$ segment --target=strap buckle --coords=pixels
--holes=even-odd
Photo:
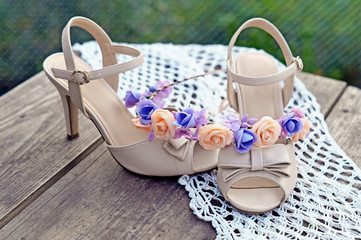
[[[302,59],[298,56],[295,58],[293,58],[293,62],[296,62],[298,67],[298,71],[302,71],[303,69],[303,63]]]
[[[88,72],[84,71],[82,71],[76,70],[78,71],[73,71],[71,77],[72,75],[72,81],[78,85],[82,85],[86,83],[89,83],[89,76]],[[75,78],[75,74],[83,74],[83,75],[82,79],[85,81],[77,81]]]

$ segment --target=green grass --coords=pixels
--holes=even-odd
[[[361,3],[357,0],[311,1],[268,1],[264,0],[252,1],[243,1],[238,0],[228,1],[203,0],[195,1],[186,0],[182,1],[171,0],[149,1],[142,0],[128,1],[100,1],[96,0],[84,1],[9,1],[0,1],[0,95],[38,72],[42,70],[42,62],[46,56],[61,49],[60,37],[62,28],[71,17],[77,15],[85,16],[94,20],[106,30],[114,41],[138,43],[165,42],[171,42],[179,44],[195,43],[206,44],[227,44],[233,34],[242,23],[252,17],[263,17],[274,23],[286,37],[295,56],[300,55],[304,61],[305,71],[340,79],[345,80],[354,85],[361,86],[360,74],[361,70],[361,26],[360,21]],[[282,54],[271,37],[259,30],[251,30],[247,29],[237,41],[238,45],[262,48],[282,60]],[[79,31],[73,31],[73,39],[80,42],[90,40],[90,36]]]

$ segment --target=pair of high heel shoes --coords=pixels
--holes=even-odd
[[[228,50],[228,79],[227,94],[230,105],[242,116],[247,113],[250,118],[260,119],[249,121],[245,117],[237,120],[233,115],[227,122],[231,127],[206,124],[199,111],[191,111],[175,112],[157,107],[148,96],[134,96],[139,115],[136,119],[117,96],[118,74],[134,69],[143,63],[143,53],[132,47],[113,43],[105,32],[95,22],[83,17],[74,17],[66,25],[62,34],[62,44],[63,52],[53,54],[44,61],[43,67],[47,76],[59,92],[64,108],[68,138],[73,139],[79,136],[78,129],[78,109],[95,124],[104,139],[108,149],[118,163],[129,170],[143,175],[160,176],[170,176],[203,172],[218,167],[217,179],[219,187],[226,200],[239,210],[251,213],[261,213],[271,210],[284,202],[295,186],[297,175],[297,166],[292,142],[288,134],[282,134],[282,124],[286,124],[290,134],[294,129],[291,121],[284,123],[283,110],[291,97],[293,88],[294,74],[303,67],[299,58],[294,58],[285,40],[277,28],[265,19],[257,18],[245,22],[232,37]],[[283,53],[287,66],[285,70],[278,72],[275,61],[266,54],[255,52],[242,53],[232,59],[232,49],[237,38],[241,31],[250,27],[261,28],[275,38]],[[99,44],[102,54],[103,68],[95,71],[85,62],[74,54],[71,47],[70,27],[79,27],[89,32]],[[116,54],[125,54],[135,58],[125,63],[117,63]],[[281,87],[283,79],[286,83]],[[154,138],[151,142],[150,135]]]

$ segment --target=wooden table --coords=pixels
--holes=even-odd
[[[80,137],[73,141],[66,141],[64,118],[59,98],[55,89],[41,72],[0,98],[0,228],[0,237],[12,239],[103,239],[107,238],[124,239],[213,239],[217,235],[210,223],[198,219],[189,208],[189,198],[185,189],[177,183],[177,178],[158,178],[141,176],[125,170],[115,162],[106,148],[95,126],[83,116],[80,117]],[[332,135],[345,152],[361,167],[361,137],[361,90],[342,82],[301,72],[298,76],[318,99]]]

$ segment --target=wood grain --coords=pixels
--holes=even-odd
[[[91,122],[81,117],[80,122],[80,138],[72,142],[66,140],[64,123],[60,101],[55,90],[41,73],[13,91],[0,98],[0,111],[5,114],[0,116],[0,141],[1,161],[0,188],[2,192],[0,206],[1,221],[2,225],[14,217],[0,232],[0,236],[7,236],[11,239],[26,238],[64,239],[85,238],[101,239],[106,238],[131,239],[137,238],[184,239],[209,239],[215,237],[215,232],[210,223],[199,220],[189,209],[189,198],[184,188],[177,183],[177,178],[154,178],[140,176],[126,171],[115,162],[103,146],[97,147],[101,142],[99,134]],[[345,88],[345,83],[308,74],[298,74],[310,91],[317,97],[323,112],[328,113]]]
[[[46,78],[45,73],[40,73],[0,98],[0,150],[1,154],[0,165],[0,228],[20,211],[36,198],[101,143],[100,136],[93,124],[82,116],[80,120],[80,131],[81,137],[73,141],[67,141],[66,134],[64,116],[59,97],[56,90]]]
[[[343,92],[346,87],[346,82],[336,80],[316,75],[308,73],[301,72],[296,74],[306,86],[309,91],[317,98],[317,100],[321,107],[321,111],[324,115],[326,119],[333,107]]]
[[[361,168],[361,149],[360,151],[361,143],[361,90],[355,87],[348,86],[345,92],[335,106],[331,113],[328,117],[326,121],[330,132],[333,137],[338,144],[355,163]]]
[[[127,171],[117,164],[103,145],[102,145],[79,165],[69,172],[74,177],[73,181],[65,178],[58,181],[50,190],[58,185],[66,185],[54,196],[48,195],[49,201],[42,199],[42,195],[36,202],[40,201],[46,203],[35,214],[22,213],[14,221],[23,221],[14,231],[8,232],[3,231],[2,235],[12,239],[215,239],[215,231],[209,223],[196,219],[189,207],[189,198],[185,189],[177,183],[177,178],[158,178],[141,176]],[[101,151],[105,152],[95,161],[93,155],[97,155]],[[84,162],[90,162],[89,167],[84,170]],[[31,211],[25,208],[24,212]],[[24,216],[29,217],[24,220]]]
[[[59,180],[56,182],[47,190],[42,194],[34,201],[30,203],[27,207],[20,212],[10,221],[2,228],[0,230],[0,239],[6,238],[9,234],[19,227],[19,225],[25,222],[33,215],[48,203],[54,197],[68,185],[76,178],[80,175],[94,163],[107,149],[97,147],[99,148],[94,149],[91,154],[80,162],[77,166],[72,169]]]

